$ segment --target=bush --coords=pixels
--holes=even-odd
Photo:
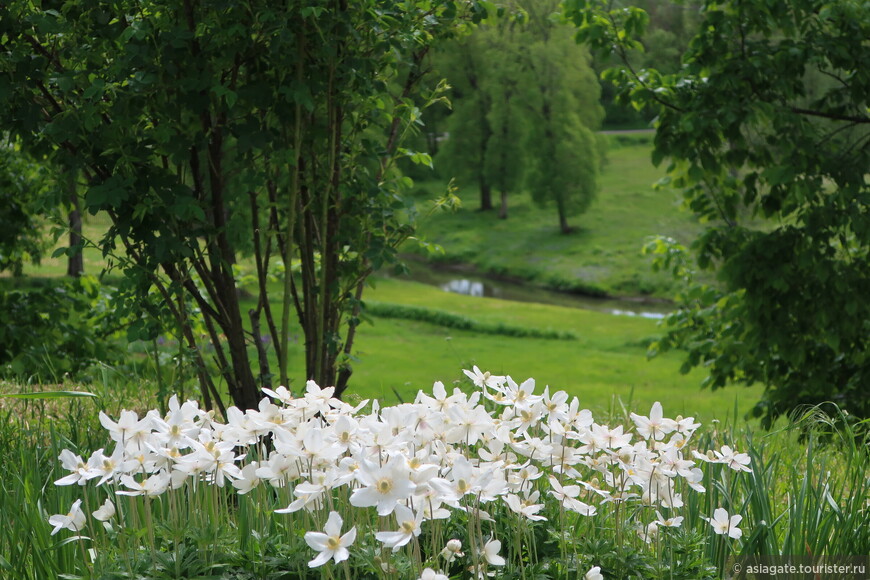
[[[463,330],[485,334],[498,335],[519,338],[534,338],[558,340],[576,340],[576,334],[569,332],[562,332],[551,330],[545,330],[507,325],[503,323],[482,323],[463,316],[439,310],[386,303],[367,303],[365,312],[369,315],[382,318],[403,319],[424,322],[452,329]]]
[[[76,280],[64,280],[37,287],[0,291],[0,309],[4,314],[4,323],[0,328],[0,374],[5,376],[24,377],[39,376],[43,380],[59,381],[64,375],[77,376],[97,362],[112,363],[119,360],[120,351],[110,339],[120,325],[107,304],[108,294],[94,278],[83,277]]]

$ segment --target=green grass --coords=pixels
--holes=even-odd
[[[484,272],[513,275],[553,288],[619,295],[653,294],[659,296],[671,296],[673,285],[668,274],[652,273],[648,258],[641,255],[641,248],[651,235],[667,235],[685,244],[689,244],[701,228],[690,214],[681,208],[679,192],[668,189],[655,190],[652,185],[664,175],[664,169],[654,167],[650,161],[651,146],[649,134],[612,135],[607,165],[603,169],[598,196],[588,213],[570,218],[569,223],[577,229],[570,235],[560,234],[555,209],[535,207],[528,193],[515,193],[509,197],[509,219],[500,221],[495,212],[479,212],[479,191],[471,184],[460,184],[459,194],[464,207],[454,213],[439,213],[420,223],[420,237],[443,246],[444,254],[434,259],[472,264]],[[445,184],[440,182],[418,183],[417,190],[421,204],[445,190]]]
[[[595,410],[608,409],[616,399],[645,410],[658,399],[671,414],[692,415],[706,419],[724,419],[736,411],[742,417],[760,396],[761,387],[719,390],[714,392],[699,389],[704,374],[696,371],[687,375],[679,374],[680,359],[678,355],[663,356],[646,361],[644,341],[658,332],[656,321],[561,307],[455,295],[427,285],[390,279],[377,279],[374,287],[366,292],[364,300],[407,305],[455,314],[483,324],[503,323],[518,327],[572,333],[577,340],[552,340],[540,338],[518,338],[470,332],[419,321],[377,318],[359,327],[357,345],[359,360],[354,367],[351,390],[361,396],[395,400],[394,389],[407,401],[419,389],[429,389],[434,381],[440,380],[447,384],[460,378],[461,369],[476,365],[495,374],[508,374],[518,381],[534,376],[541,391],[546,384],[579,397],[584,404]]]

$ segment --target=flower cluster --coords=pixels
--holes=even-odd
[[[455,511],[465,512],[480,522],[492,522],[494,510],[522,520],[545,520],[545,502],[555,502],[561,511],[591,518],[610,504],[634,502],[656,512],[656,519],[639,531],[649,537],[661,527],[681,526],[682,517],[670,514],[682,506],[686,487],[703,493],[703,473],[694,460],[723,464],[735,470],[748,471],[749,457],[725,447],[709,453],[689,452],[689,443],[699,424],[692,418],[664,418],[661,404],[655,403],[646,417],[631,413],[632,424],[612,426],[596,423],[591,412],[563,391],[537,393],[534,379],[518,384],[508,376],[494,376],[477,369],[465,372],[478,389],[468,395],[456,387],[450,394],[441,382],[434,384],[432,395],[419,392],[414,402],[381,408],[376,401],[353,406],[332,397],[334,390],[309,382],[303,395],[295,398],[286,388],[268,389],[258,408],[244,412],[230,407],[225,424],[190,401],[180,404],[174,397],[165,416],[153,410],[141,418],[131,411],[122,411],[117,423],[101,412],[100,419],[115,444],[110,452],[99,448],[87,461],[65,449],[59,459],[70,474],[55,482],[59,485],[112,484],[120,495],[155,497],[174,489],[205,484],[234,488],[243,495],[262,485],[285,489],[290,500],[278,513],[306,510],[328,517],[323,530],[305,533],[305,541],[316,553],[309,566],[347,560],[358,533],[354,527],[342,534],[343,518],[331,508],[333,495],[340,487],[352,507],[376,512],[383,520],[373,537],[385,550],[396,551],[416,540],[429,521],[450,518]],[[475,542],[475,558],[485,566],[505,565],[494,527]],[[50,522],[56,529],[82,530],[86,522],[77,502],[68,516],[53,516]],[[717,531],[737,538],[736,521],[717,512],[710,521]],[[446,562],[462,555],[460,545],[448,543],[442,554]],[[109,501],[94,516],[104,522],[115,514]],[[440,578],[442,573],[428,568],[423,578]]]

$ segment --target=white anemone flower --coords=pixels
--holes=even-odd
[[[81,508],[82,499],[74,501],[68,514],[59,514],[51,516],[48,521],[54,528],[50,535],[54,535],[62,529],[68,529],[72,531],[77,532],[84,528],[86,521],[86,517]]]
[[[116,513],[116,509],[112,501],[107,498],[102,505],[102,506],[92,513],[93,517],[99,521],[105,522],[114,517]]]
[[[324,527],[324,532],[306,532],[304,538],[308,546],[320,553],[307,564],[312,568],[321,566],[331,559],[337,564],[349,558],[349,552],[348,547],[352,545],[355,540],[357,531],[355,525],[346,534],[341,535],[343,520],[337,512],[331,511]]]
[[[404,505],[398,504],[395,509],[394,513],[399,527],[398,531],[385,531],[376,533],[375,538],[387,547],[391,548],[395,552],[408,543],[415,537],[420,535],[424,512],[421,510],[415,515],[411,509]]]
[[[140,421],[136,412],[126,410],[122,410],[118,422],[113,422],[111,418],[102,411],[100,411],[99,418],[102,425],[109,433],[112,440],[126,445],[132,442],[139,444],[150,434],[151,418],[147,416]]]
[[[562,486],[556,478],[550,475],[549,480],[551,488],[548,492],[559,501],[564,503],[567,499],[579,497],[580,492],[580,485],[570,485]]]
[[[666,527],[680,527],[682,522],[684,518],[683,516],[676,516],[669,518],[663,517],[661,513],[657,509],[655,512],[657,516],[656,522],[659,526]]]
[[[275,390],[264,388],[260,389],[267,395],[275,399],[288,406],[293,404],[294,398],[291,392],[284,386],[280,386]]]
[[[407,500],[416,489],[416,485],[410,480],[410,470],[404,457],[400,455],[396,455],[380,468],[365,460],[356,473],[357,479],[365,486],[354,490],[349,502],[355,507],[366,507],[377,506],[378,515],[385,516],[393,512],[399,501]]]
[[[488,372],[482,372],[475,364],[472,371],[463,370],[463,372],[478,388],[482,388],[485,390],[487,387],[499,390],[507,377],[501,376],[493,375]]]
[[[505,559],[498,554],[501,548],[501,543],[499,540],[492,538],[484,544],[483,555],[489,564],[495,566],[504,566],[506,563]]]
[[[739,453],[735,451],[728,445],[723,445],[720,451],[713,451],[718,458],[719,462],[724,464],[733,470],[738,471],[753,472],[749,465],[751,462],[751,457],[745,453]]]
[[[123,475],[120,480],[125,486],[129,488],[129,491],[123,490],[117,491],[116,494],[133,496],[144,495],[147,497],[154,497],[159,495],[166,491],[170,484],[171,478],[169,472],[163,471],[153,475],[141,482],[136,481],[131,475]]]
[[[451,539],[446,544],[444,549],[440,552],[440,556],[445,559],[447,564],[450,564],[455,558],[464,556],[464,553],[461,551],[462,547],[461,541],[457,539]]]
[[[593,566],[584,576],[584,580],[605,580],[600,570],[600,566]]]
[[[659,440],[663,439],[665,435],[672,432],[677,428],[677,424],[674,420],[663,417],[663,411],[661,403],[655,402],[652,406],[648,417],[641,416],[631,412],[630,416],[637,428],[637,432],[645,439],[653,438],[655,440]]]
[[[727,535],[734,539],[739,539],[743,532],[737,527],[742,520],[742,516],[738,514],[729,517],[728,512],[723,508],[717,508],[714,512],[713,518],[703,518],[711,524],[716,534],[723,535]]]
[[[533,491],[523,499],[514,494],[508,494],[502,498],[503,500],[513,512],[523,516],[530,520],[537,521],[544,521],[548,518],[536,514],[545,506],[542,504],[537,504],[540,494],[538,491]]]
[[[91,473],[87,465],[80,456],[65,448],[59,455],[59,459],[63,468],[73,473],[55,481],[55,485],[62,486],[76,484],[83,486],[86,484],[87,480],[92,478],[96,475]]]
[[[449,580],[449,577],[441,571],[436,571],[429,568],[425,568],[422,573],[418,580]]]

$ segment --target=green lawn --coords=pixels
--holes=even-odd
[[[517,382],[534,376],[541,391],[545,385],[577,395],[588,408],[604,410],[617,398],[637,409],[646,409],[658,399],[669,413],[724,419],[733,413],[735,402],[741,415],[749,410],[760,394],[760,388],[736,388],[711,392],[699,388],[703,373],[679,374],[679,356],[669,355],[647,361],[642,341],[658,332],[655,321],[555,306],[521,303],[451,294],[430,286],[390,279],[381,279],[365,295],[364,300],[414,305],[459,314],[481,322],[504,322],[515,326],[570,331],[578,336],[578,340],[548,340],[484,335],[449,329],[426,323],[378,318],[360,327],[357,344],[360,361],[356,364],[352,384],[353,391],[365,397],[375,396],[394,400],[393,387],[406,399],[419,389],[430,389],[433,381],[440,380],[447,384],[459,378],[461,370],[475,364],[496,374],[510,374]]]
[[[479,192],[470,184],[459,184],[463,207],[454,213],[440,213],[423,220],[419,227],[421,237],[441,245],[445,253],[439,260],[469,263],[486,272],[518,276],[545,286],[621,295],[652,294],[662,296],[671,296],[672,282],[668,275],[651,271],[649,258],[641,255],[641,249],[649,236],[666,235],[688,244],[701,229],[687,210],[681,209],[679,192],[665,188],[655,190],[652,185],[664,176],[664,169],[654,167],[650,161],[649,135],[611,136],[612,146],[602,173],[598,198],[587,213],[570,219],[569,223],[576,228],[572,234],[564,235],[559,232],[555,208],[538,208],[526,192],[512,194],[509,199],[509,218],[501,221],[495,212],[479,212]],[[421,206],[445,190],[443,182],[422,182],[416,187]]]

